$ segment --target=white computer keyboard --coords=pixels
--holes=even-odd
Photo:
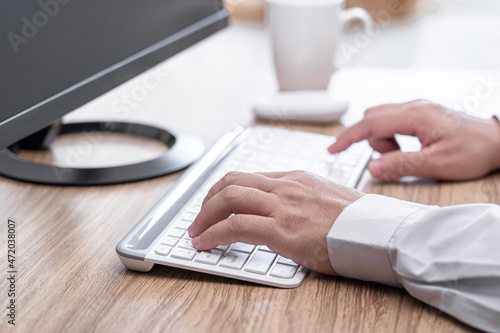
[[[296,287],[301,283],[307,273],[306,269],[290,260],[273,253],[267,246],[239,243],[219,246],[213,250],[200,252],[193,248],[187,229],[199,213],[204,198],[212,186],[229,171],[254,172],[298,170],[306,170],[341,184],[353,187],[356,186],[371,155],[371,150],[366,143],[355,144],[343,153],[332,155],[327,152],[327,147],[334,142],[334,138],[329,136],[269,127],[250,127],[235,137],[230,144],[231,148],[220,158],[202,178],[193,193],[178,210],[174,217],[163,230],[155,228],[160,232],[145,253],[144,262],[171,266],[285,288]],[[145,230],[152,227],[154,216],[149,218],[149,223],[138,229]],[[126,266],[137,270],[130,262],[122,259]]]

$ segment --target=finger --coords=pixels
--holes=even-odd
[[[338,136],[336,142],[327,149],[331,153],[337,153],[346,149],[354,143],[359,142],[365,139],[374,138],[391,138],[397,133],[405,135],[418,136],[422,124],[418,119],[418,113],[410,112],[404,112],[404,109],[397,109],[399,110],[375,113],[365,118],[356,124],[345,130]]]
[[[193,238],[192,245],[200,251],[210,250],[220,245],[228,245],[237,242],[242,242],[257,245],[271,245],[271,248],[275,248],[275,245],[271,243],[273,239],[273,232],[276,221],[272,218],[253,215],[234,215],[212,226],[197,237]]]
[[[401,104],[386,104],[367,109],[365,112],[364,118],[360,121],[354,125],[344,130],[341,134],[337,136],[336,142],[335,142],[327,149],[331,153],[338,153],[346,149],[351,145],[356,142],[361,141],[368,138],[362,138],[357,141],[351,140],[353,141],[342,141],[346,139],[340,139],[350,135],[348,130],[354,126],[356,126],[361,123],[365,123],[367,122],[366,118],[370,118],[375,116],[387,113],[394,112],[401,108]]]
[[[265,192],[253,188],[231,185],[226,187],[217,194],[207,201],[193,223],[188,230],[191,237],[195,237],[199,235],[211,226],[233,214],[249,214],[265,216],[270,215],[277,204],[276,199],[276,195]]]
[[[436,169],[432,163],[432,159],[427,156],[427,152],[425,151],[403,153],[405,152],[395,151],[384,154],[379,159],[371,161],[368,165],[368,168],[373,177],[381,180],[390,181],[400,179],[401,177],[408,176],[433,177],[435,176]]]
[[[225,188],[231,185],[253,188],[266,192],[271,192],[273,185],[269,178],[257,173],[250,173],[234,172],[234,171],[228,173],[215,184],[212,187],[204,199],[202,206],[203,207],[206,203],[210,199]]]
[[[396,150],[400,150],[400,146],[399,145],[394,137],[385,139],[381,138],[375,138],[369,139],[369,143],[372,148],[377,151],[383,154],[392,151]]]

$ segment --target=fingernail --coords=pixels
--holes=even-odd
[[[196,248],[197,248],[200,242],[200,236],[197,237],[192,239],[192,245]]]
[[[383,175],[385,171],[385,165],[383,161],[384,160],[378,159],[376,160],[374,160],[369,163],[368,168],[370,172],[373,176],[377,178],[381,178]]]
[[[188,228],[187,230],[189,235],[190,235],[191,238],[192,236],[194,227],[192,223]]]

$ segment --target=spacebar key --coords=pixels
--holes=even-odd
[[[265,275],[268,271],[276,257],[276,254],[262,251],[257,251],[253,257],[244,270],[250,272]]]

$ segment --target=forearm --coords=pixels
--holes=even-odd
[[[425,206],[374,195],[366,195],[345,210],[336,221],[328,236],[329,253],[333,268],[341,275],[353,278],[368,280],[405,288],[413,296],[473,326],[490,331],[499,330],[498,321],[500,317],[500,261],[496,258],[500,257],[500,207],[493,205],[478,205],[460,206],[444,208]]]

